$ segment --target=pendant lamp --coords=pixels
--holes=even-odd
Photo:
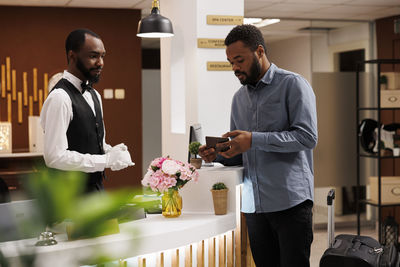
[[[167,18],[160,15],[159,0],[153,0],[151,14],[139,21],[137,34],[138,37],[150,38],[154,38],[173,37],[173,29],[171,21]]]

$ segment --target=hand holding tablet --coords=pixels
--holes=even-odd
[[[216,152],[224,152],[228,150],[229,150],[230,147],[229,146],[223,147],[217,147],[217,144],[220,143],[224,143],[229,141],[229,138],[219,137],[207,136],[205,137],[206,141],[206,145],[207,149],[212,148],[214,148]]]

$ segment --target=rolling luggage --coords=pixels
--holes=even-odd
[[[333,188],[328,194],[327,200],[328,208],[328,248],[324,253],[320,261],[320,267],[399,267],[399,260],[397,248],[393,245],[385,247],[381,246],[379,242],[372,238],[367,236],[350,235],[344,234],[334,237],[334,204],[335,192]]]

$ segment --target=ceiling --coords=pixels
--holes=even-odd
[[[249,17],[272,18],[280,18],[281,22],[261,28],[263,33],[269,42],[304,35],[309,33],[298,29],[309,27],[339,28],[348,26],[355,22],[366,21],[372,21],[376,19],[400,14],[400,0],[244,0],[244,16]],[[42,6],[63,7],[129,8],[142,10],[142,16],[147,16],[150,12],[152,0],[0,0],[0,5]],[[142,38],[142,46],[148,48],[155,48],[159,46],[159,40],[151,40]],[[162,12],[162,0],[160,0],[161,6],[161,14]]]

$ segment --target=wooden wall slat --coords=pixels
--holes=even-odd
[[[34,102],[37,102],[38,100],[37,82],[37,68],[33,68],[33,98]]]
[[[208,239],[208,267],[215,267],[215,258],[216,254],[215,247],[215,237]]]
[[[231,231],[231,232],[227,234],[227,260],[226,258],[227,267],[233,267],[234,265],[234,249],[235,249],[234,245],[235,245],[234,241],[235,237],[234,232],[236,231]]]
[[[219,248],[218,252],[219,256],[218,259],[219,265],[217,266],[225,266],[226,262],[226,235],[220,235],[218,238],[218,244]]]
[[[138,267],[146,267],[146,258],[138,257]]]
[[[16,75],[17,77],[16,70],[14,69],[12,69],[12,100],[15,101],[16,101],[17,97],[17,80]]]
[[[179,249],[174,250],[176,251],[172,251],[171,264],[172,267],[179,267]]]
[[[164,267],[164,252],[162,252],[157,255],[156,264],[157,267]]]
[[[192,245],[189,245],[185,247],[185,267],[192,267]]]
[[[4,64],[2,64],[1,67],[1,94],[2,98],[5,98],[6,96],[6,73],[5,69],[6,69]]]
[[[10,57],[6,57],[6,83],[7,91],[10,91],[11,89],[11,68]]]
[[[202,241],[198,243],[197,248],[197,267],[204,267],[204,240],[202,240]]]

